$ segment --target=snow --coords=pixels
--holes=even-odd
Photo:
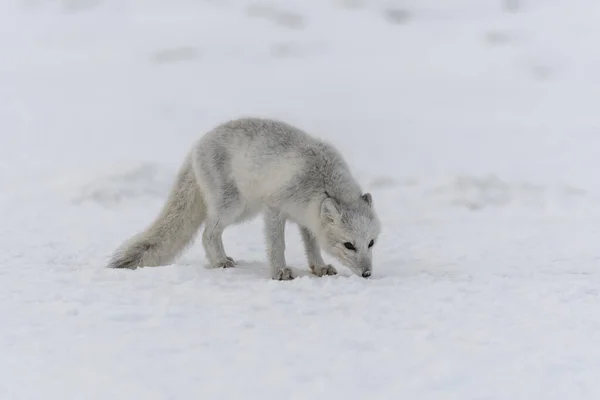
[[[598,241],[600,234],[600,184],[597,174],[600,144],[598,24],[600,5],[591,0],[464,0],[210,1],[24,0],[0,3],[0,281],[0,398],[5,399],[235,399],[545,399],[595,399],[600,397],[600,283]],[[196,242],[173,266],[125,271],[105,269],[108,257],[121,242],[147,225],[161,208],[180,162],[194,140],[216,124],[243,115],[277,117],[336,143],[373,199],[383,223],[383,233],[374,250],[373,279],[360,279],[338,264],[339,276],[319,278],[309,275],[297,229],[288,226],[286,259],[303,276],[289,283],[268,280],[260,219],[227,230],[224,237],[226,249],[241,264],[233,270],[208,270],[201,244]]]

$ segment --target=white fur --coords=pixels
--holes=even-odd
[[[160,214],[147,229],[124,243],[113,256],[109,266],[117,268],[131,268],[164,265],[174,260],[194,238],[201,224],[205,223],[202,240],[208,260],[213,267],[233,267],[236,263],[225,253],[222,236],[225,227],[250,219],[263,212],[268,259],[273,279],[292,279],[293,275],[286,264],[284,232],[287,221],[295,222],[299,227],[311,271],[319,276],[337,273],[333,267],[325,264],[321,256],[321,248],[338,259],[359,276],[369,277],[372,269],[372,247],[367,247],[370,241],[376,241],[380,231],[380,224],[375,212],[371,195],[362,192],[341,155],[334,147],[284,122],[267,119],[242,118],[219,125],[199,139],[186,157],[168,200]],[[352,243],[355,249],[349,250],[344,246],[345,241]]]

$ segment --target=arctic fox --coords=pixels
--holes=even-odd
[[[235,261],[225,253],[222,237],[225,227],[251,219],[262,211],[264,218],[267,254],[271,278],[277,280],[289,280],[295,278],[286,263],[284,233],[286,221],[295,222],[299,227],[310,271],[317,276],[337,274],[336,268],[324,262],[320,249],[335,257],[355,274],[367,278],[372,274],[372,249],[380,233],[380,223],[374,209],[371,193],[363,193],[340,153],[332,145],[313,137],[298,128],[277,120],[253,118],[239,118],[217,126],[199,139],[185,158],[165,205],[150,226],[121,245],[112,257],[108,267],[134,269],[138,267],[166,265],[175,259],[195,237],[201,224],[205,224],[202,240],[206,255],[212,267],[235,267]]]

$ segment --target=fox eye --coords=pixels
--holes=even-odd
[[[347,249],[352,250],[356,250],[356,248],[352,245],[353,244],[349,242],[345,242],[344,245]]]
[[[371,240],[368,245],[369,249],[370,248],[374,245],[374,240]]]

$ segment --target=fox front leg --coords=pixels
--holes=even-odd
[[[277,280],[290,280],[294,278],[291,269],[286,265],[285,254],[285,227],[286,219],[276,209],[267,209],[264,215],[267,255],[272,279]]]
[[[303,227],[300,227],[301,236],[304,243],[305,251],[311,272],[320,277],[327,275],[336,275],[337,273],[336,269],[332,266],[325,263],[321,255],[320,249],[317,243],[315,236],[307,229]]]

